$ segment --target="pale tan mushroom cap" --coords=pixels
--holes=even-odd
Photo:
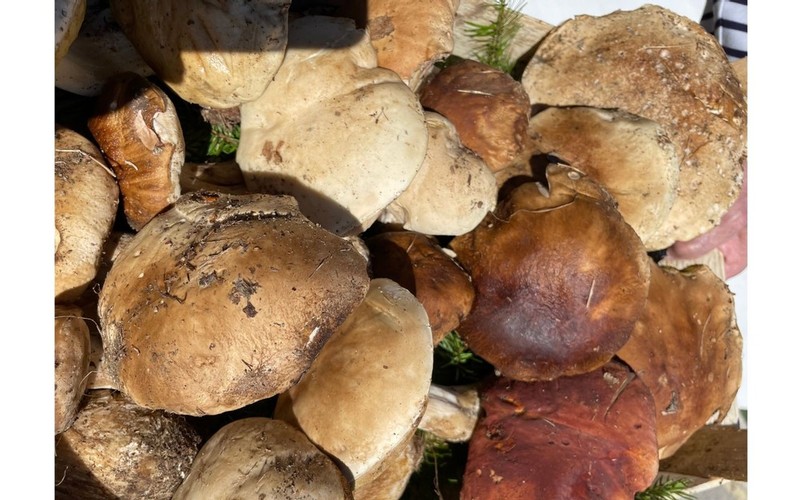
[[[176,201],[180,194],[180,173],[185,157],[185,145],[181,126],[175,107],[166,93],[143,77],[133,73],[123,73],[110,78],[96,103],[95,114],[88,120],[88,127],[114,170],[119,183],[125,216],[131,227],[138,231],[157,214]]]
[[[425,116],[428,133],[428,146],[425,158],[418,172],[407,189],[385,209],[379,220],[385,223],[400,223],[405,229],[431,235],[444,235],[455,236],[463,234],[475,228],[487,213],[495,208],[497,197],[497,188],[494,174],[477,155],[462,145],[454,125],[443,116],[426,110]]]
[[[545,104],[553,106],[585,106],[620,109],[656,122],[666,129],[677,148],[681,164],[678,196],[660,235],[653,236],[670,244],[677,240],[689,240],[713,228],[735,200],[743,182],[742,157],[745,148],[746,107],[739,81],[718,42],[698,24],[658,6],[649,5],[633,11],[618,11],[603,17],[578,16],[560,25],[544,38],[524,72],[522,82],[533,104]]]
[[[235,421],[221,428],[205,443],[193,462],[191,471],[175,493],[172,500],[250,498],[323,500],[346,499],[352,498],[349,485],[335,463],[310,442],[304,434],[283,421],[260,417],[252,417]]]
[[[116,215],[119,199],[119,189],[111,171],[96,146],[78,133],[62,127],[56,127],[55,136],[55,298],[57,303],[68,303],[76,300],[96,275],[100,261],[103,244],[109,234]]]
[[[379,66],[390,69],[397,73],[410,88],[417,89],[423,79],[430,71],[436,61],[443,59],[452,52],[454,44],[453,32],[455,20],[455,12],[460,0],[369,0],[368,5],[368,22],[367,27],[373,47],[376,49]]]
[[[334,334],[302,380],[279,397],[275,416],[298,426],[319,447],[343,463],[358,490],[360,477],[379,473],[384,460],[416,430],[427,401],[433,364],[433,351],[431,333],[425,310],[409,291],[386,279],[374,279],[363,302]]]
[[[239,0],[224,2],[187,2],[180,0],[115,0],[111,2],[113,15],[138,51],[160,78],[185,100],[210,108],[229,108],[254,99],[261,95],[283,60],[287,37],[289,0],[265,0],[254,2]]]
[[[635,230],[649,252],[669,246],[670,242],[653,237],[664,224],[676,198],[679,175],[679,160],[674,147],[664,129],[655,122],[620,111],[583,107],[559,108],[552,107],[534,115],[529,122],[529,132],[536,147],[541,151],[555,156],[600,182],[617,201],[619,211],[630,226]]]
[[[55,383],[55,434],[65,431],[73,422],[77,414],[82,397],[87,385],[90,355],[90,336],[88,327],[82,316],[81,311],[78,307],[56,306],[55,311],[55,371],[54,375]]]
[[[292,198],[263,195],[236,196],[199,191],[182,196],[169,211],[162,213],[142,229],[117,257],[101,291],[98,309],[102,327],[106,366],[120,388],[140,405],[190,415],[216,414],[232,410],[287,390],[308,368],[327,339],[365,296],[368,286],[366,261],[349,242],[323,230],[303,217]]]
[[[109,6],[104,2],[91,2],[87,7],[85,18],[77,37],[55,68],[55,87],[83,96],[94,96],[100,93],[105,82],[114,75],[125,72],[133,72],[145,77],[153,75],[153,71],[142,58],[114,20]]]
[[[68,51],[71,45],[77,37],[86,12],[86,0],[55,0],[55,61],[56,67]]]
[[[296,198],[304,214],[327,229],[341,235],[360,233],[376,220],[384,208],[407,188],[423,162],[427,146],[427,131],[421,106],[413,92],[391,71],[376,67],[375,53],[366,35],[349,19],[311,16],[290,22],[290,39],[284,62],[270,85],[260,98],[241,107],[241,137],[236,157],[250,191],[289,194]]]

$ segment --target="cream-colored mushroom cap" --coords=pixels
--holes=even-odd
[[[236,409],[287,390],[306,371],[327,339],[363,299],[369,285],[365,260],[349,242],[326,231],[302,216],[294,200],[286,196],[254,195],[233,196],[210,192],[196,192],[182,196],[171,209],[157,216],[138,233],[115,260],[102,288],[98,308],[104,342],[104,363],[120,389],[141,406],[192,415],[216,414]]]
[[[677,195],[680,162],[674,146],[665,130],[655,122],[620,111],[583,107],[556,108],[552,107],[534,115],[529,122],[529,132],[536,147],[544,153],[555,156],[600,182],[618,203],[618,209],[625,220],[636,232],[648,251],[658,250],[670,245],[669,241],[656,237],[666,221]]]
[[[355,491],[359,486],[359,477],[378,474],[384,460],[414,433],[423,413],[428,398],[433,362],[433,349],[430,329],[424,309],[409,291],[386,279],[376,279],[371,282],[369,291],[363,302],[334,334],[302,380],[279,397],[274,416],[296,425],[319,447],[342,463],[351,479],[355,480]]]
[[[111,4],[113,15],[135,47],[160,78],[185,100],[210,108],[229,108],[257,98],[269,84],[282,61],[286,44],[289,0],[263,0],[255,2],[236,0],[224,2],[188,2],[181,0],[112,0]]]
[[[110,6],[105,2],[92,1],[87,6],[85,18],[75,40],[55,67],[55,87],[83,96],[94,96],[99,94],[106,81],[114,75],[125,72],[132,72],[145,77],[153,75],[153,71],[142,58],[111,16]]]
[[[86,0],[55,0],[55,59],[56,67],[67,52],[70,46],[77,37],[86,12]]]
[[[335,463],[321,451],[301,432],[283,421],[260,417],[252,417],[234,421],[220,429],[205,443],[192,464],[191,471],[175,493],[172,500],[190,500],[247,498],[317,500],[351,499],[352,495],[346,479]]]
[[[746,136],[746,106],[739,82],[719,43],[698,24],[661,7],[648,5],[632,11],[618,11],[602,17],[578,16],[564,23],[549,33],[537,48],[522,77],[522,82],[533,104],[545,104],[553,106],[587,106],[618,109],[655,121],[665,128],[676,147],[680,161],[679,194],[660,233],[652,237],[667,243],[690,240],[715,226],[734,201],[741,188],[743,177],[742,163]]]
[[[463,234],[475,228],[487,213],[495,208],[497,197],[497,187],[493,173],[477,155],[462,145],[456,130],[451,122],[438,113],[425,112],[426,124],[428,131],[428,146],[424,162],[408,188],[384,210],[379,220],[385,223],[399,223],[405,229],[431,235],[444,235],[455,236]]]
[[[364,31],[356,29],[352,19],[312,16],[298,19],[291,23],[286,57],[273,81],[261,97],[241,106],[241,137],[236,157],[250,191],[289,194],[296,198],[304,214],[327,229],[341,235],[360,233],[375,221],[383,209],[409,186],[424,160],[427,144],[427,131],[421,106],[415,95],[392,71],[377,67],[375,53]]]
[[[90,355],[90,335],[88,327],[82,316],[80,308],[68,306],[55,306],[55,370],[54,374],[55,384],[55,434],[61,433],[70,427],[76,416],[87,385]]]
[[[113,173],[106,164],[101,153],[93,143],[74,131],[61,127],[55,127],[55,297],[57,303],[67,303],[75,301],[83,292],[96,275],[100,261],[103,244],[109,234],[116,215],[119,199],[119,189]]]

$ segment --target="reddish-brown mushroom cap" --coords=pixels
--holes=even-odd
[[[616,351],[624,345],[645,305],[649,280],[649,260],[640,240],[618,213],[610,196],[595,181],[563,165],[551,165],[548,169],[548,189],[536,182],[518,186],[474,231],[451,241],[451,246],[472,277],[477,296],[472,311],[459,328],[459,333],[474,352],[491,363],[506,376],[520,380],[541,380],[582,373],[595,369],[609,361]]]
[[[681,271],[652,264],[650,291],[645,311],[636,325],[630,339],[618,353],[618,357],[631,366],[653,394],[656,402],[659,450],[662,459],[670,456],[697,430],[717,413],[719,421],[726,415],[737,394],[742,374],[742,337],[736,322],[733,297],[726,285],[705,266],[693,266]]]
[[[651,484],[658,470],[658,457],[655,432],[655,410],[652,397],[643,382],[622,363],[611,362],[596,370],[579,376],[528,383],[498,378],[483,392],[482,405],[486,415],[479,422],[471,440],[461,496],[462,500],[509,499],[573,500],[581,498],[628,499]]]

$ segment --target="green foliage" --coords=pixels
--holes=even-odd
[[[452,330],[436,347],[434,353],[434,377],[437,383],[449,384],[470,383],[479,379],[487,372],[491,370],[491,366],[471,351],[456,332]]]
[[[512,0],[494,0],[492,6],[497,14],[493,23],[483,24],[467,21],[467,35],[474,39],[480,44],[480,48],[475,55],[478,61],[508,73],[512,71],[515,61],[511,60],[509,52],[513,40],[521,26],[521,9],[525,4]]]
[[[652,485],[642,492],[636,493],[633,500],[693,500],[695,497],[685,491],[689,484],[687,480],[683,479],[667,480],[663,477],[659,477]]]
[[[212,125],[210,138],[207,151],[207,155],[211,157],[216,157],[235,153],[239,143],[240,133],[240,126],[236,125],[230,128],[222,125]]]

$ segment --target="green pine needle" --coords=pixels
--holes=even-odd
[[[684,491],[688,487],[689,483],[686,479],[667,480],[663,477],[659,477],[652,485],[645,490],[634,495],[634,500],[695,500],[694,496]]]
[[[220,125],[211,125],[211,132],[207,153],[208,157],[216,157],[235,153],[238,147],[240,134],[240,126],[236,125],[230,128]]]
[[[474,39],[480,44],[480,48],[475,55],[478,61],[508,73],[512,72],[515,62],[511,58],[509,53],[512,42],[521,27],[521,10],[524,4],[518,1],[494,0],[493,7],[496,13],[496,20],[489,24],[482,24],[468,21],[467,35]]]

